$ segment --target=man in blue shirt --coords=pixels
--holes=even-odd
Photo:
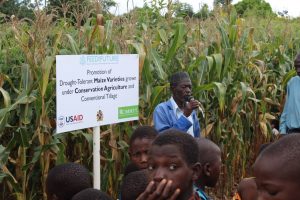
[[[300,54],[298,54],[295,59],[294,64],[297,74],[298,75],[294,77],[288,82],[287,86],[287,90],[285,106],[280,119],[280,128],[279,130],[281,134],[298,133],[300,133]]]
[[[172,96],[168,101],[161,103],[155,108],[153,116],[154,124],[155,128],[160,132],[168,129],[173,128],[186,132],[194,137],[200,137],[200,125],[197,117],[197,113],[195,110],[200,106],[200,102],[192,98],[192,84],[189,75],[185,72],[177,72],[171,76],[170,85]]]

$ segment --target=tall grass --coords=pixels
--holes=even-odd
[[[142,124],[152,125],[152,114],[156,105],[170,97],[168,78],[171,73],[180,70],[187,70],[192,77],[194,95],[205,107],[205,118],[199,115],[202,129],[202,134],[216,142],[222,149],[223,166],[221,178],[218,189],[214,191],[218,199],[228,199],[235,183],[242,177],[249,175],[249,169],[255,158],[260,144],[271,139],[269,120],[277,117],[282,109],[285,86],[290,77],[294,75],[292,68],[292,60],[299,48],[299,21],[277,18],[261,19],[254,16],[244,19],[237,16],[234,10],[229,12],[216,11],[212,17],[204,21],[192,18],[173,18],[170,4],[167,16],[160,16],[159,11],[161,4],[148,9],[138,9],[124,16],[107,16],[103,23],[98,9],[84,9],[84,15],[79,12],[64,10],[73,14],[71,18],[58,18],[55,13],[37,12],[34,21],[12,18],[9,22],[0,24],[0,135],[1,139],[0,152],[0,183],[1,199],[45,199],[45,179],[50,168],[57,164],[69,161],[78,162],[92,170],[92,131],[88,129],[53,135],[55,128],[55,54],[91,54],[140,53],[140,120],[136,121],[101,127],[101,177],[102,189],[115,197],[117,196],[124,166],[128,160],[128,139],[136,126]]]

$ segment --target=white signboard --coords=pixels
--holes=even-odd
[[[111,55],[60,55],[56,56],[56,79],[57,113],[57,133],[104,125],[109,124],[134,120],[138,120],[138,103],[139,99],[138,84],[138,62],[138,54],[113,54]]]

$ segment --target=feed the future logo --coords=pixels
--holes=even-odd
[[[84,55],[80,56],[80,63],[81,65],[85,65],[86,63],[86,57],[87,56]]]
[[[101,64],[118,64],[119,62],[119,56],[117,55],[82,55],[81,54],[79,63],[82,65],[86,65]]]

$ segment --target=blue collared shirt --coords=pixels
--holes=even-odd
[[[160,132],[172,128],[178,129],[182,131],[187,132],[192,126],[193,130],[193,136],[196,137],[200,137],[200,126],[196,111],[193,111],[191,115],[193,120],[193,123],[190,122],[189,119],[184,116],[177,117],[173,108],[171,100],[169,100],[166,102],[160,103],[155,109],[153,114],[153,118],[155,129]]]
[[[300,76],[295,76],[288,82],[287,87],[286,101],[285,104],[284,109],[281,115],[280,122],[280,128],[279,130],[281,134],[286,134],[288,129],[293,129],[300,128]]]
[[[187,134],[188,133],[192,136],[194,136],[193,129],[193,118],[191,114],[189,117],[186,117],[183,112],[178,106],[173,97],[172,98],[171,96],[170,101],[173,107],[174,113],[178,119],[179,118],[182,116],[187,118],[192,124],[192,126],[189,126],[191,127],[187,130]]]

